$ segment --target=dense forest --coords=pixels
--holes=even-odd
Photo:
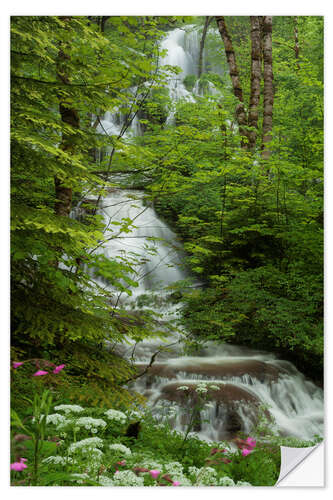
[[[323,18],[318,16],[126,16],[15,16],[11,18],[11,316],[12,485],[78,485],[131,486],[184,485],[275,485],[280,467],[279,445],[305,446],[321,438],[312,429],[317,426],[323,372]],[[291,423],[281,428],[283,405],[276,409],[247,390],[249,376],[270,388],[282,380],[301,393],[313,409],[302,431],[293,433],[300,421],[296,402],[288,414]],[[150,390],[153,376],[169,379],[152,406],[151,392],[141,390],[142,379]],[[172,416],[157,419],[151,412],[164,397]],[[197,373],[188,365],[206,349],[214,349]],[[219,350],[235,358],[212,372]],[[256,408],[245,418],[234,406],[239,399]],[[182,343],[177,354],[185,364],[177,366],[171,345],[176,340]],[[134,358],[141,346],[150,345],[149,358]],[[216,411],[206,427],[203,407]],[[204,382],[195,383],[188,373],[204,375]],[[215,436],[208,429],[224,419]],[[142,241],[142,247],[126,246],[130,241]],[[233,386],[229,376],[244,377]],[[166,228],[158,233],[156,223]],[[170,251],[177,257],[168,262]],[[139,232],[143,216],[147,222]]]

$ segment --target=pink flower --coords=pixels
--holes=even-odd
[[[256,440],[254,438],[248,437],[246,440],[246,442],[249,448],[251,449],[255,448],[256,444]]]
[[[243,449],[241,453],[243,456],[246,456],[248,455],[253,451],[248,449]]]
[[[123,466],[127,465],[126,464],[126,460],[121,460],[123,461],[118,461],[117,464]]]
[[[62,365],[56,366],[56,367],[53,371],[54,374],[56,374],[60,372],[66,365],[64,364],[60,364]]]
[[[156,470],[150,470],[149,472],[153,479],[156,479],[160,473],[160,471]]]
[[[32,375],[35,376],[40,376],[48,374],[48,372],[43,370],[38,370],[37,372]]]
[[[11,470],[20,471],[21,471],[28,467],[27,466],[24,462],[28,460],[24,458],[20,458],[20,462],[15,462],[9,465]]]
[[[180,482],[178,481],[174,481],[172,484],[172,486],[179,486],[180,484]]]
[[[13,363],[13,368],[15,369],[20,366],[23,365],[23,362],[13,362],[12,365]]]

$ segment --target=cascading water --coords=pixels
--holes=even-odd
[[[156,339],[140,343],[135,349],[135,360],[138,368],[143,370],[161,345],[170,345],[168,351],[161,351],[147,373],[135,381],[133,388],[147,397],[154,413],[161,416],[166,406],[177,407],[173,417],[173,425],[180,430],[185,430],[189,420],[188,398],[194,398],[197,390],[205,383],[215,387],[208,390],[209,402],[197,415],[200,419],[194,430],[202,438],[214,440],[226,439],[234,436],[237,431],[249,433],[258,420],[258,416],[274,417],[276,429],[281,435],[310,439],[315,435],[323,435],[323,391],[306,378],[289,362],[276,359],[274,355],[238,346],[209,343],[194,356],[185,355],[180,333],[176,333],[163,342]],[[109,228],[106,235],[111,240],[100,250],[111,259],[121,259],[125,252],[128,258],[131,254],[136,263],[136,273],[133,277],[140,285],[132,289],[131,297],[122,294],[124,307],[137,309],[141,296],[158,292],[161,296],[164,287],[188,278],[188,274],[182,266],[182,250],[175,234],[157,216],[152,206],[145,205],[143,192],[116,189],[101,201],[100,209]],[[163,63],[182,67],[182,74],[170,79],[169,84],[170,95],[174,100],[183,97],[194,100],[194,96],[185,89],[182,80],[187,74],[195,73],[195,64],[198,53],[198,41],[193,34],[188,38],[183,30],[175,29],[169,33],[161,45],[168,53],[163,59]],[[155,305],[162,317],[177,319],[177,307],[167,306],[164,300],[160,305]],[[120,129],[121,121],[118,115],[108,114],[105,118],[111,131]],[[133,346],[120,346],[121,353],[129,356],[133,354]],[[121,224],[128,220],[132,221],[129,232],[122,231]],[[107,287],[107,283],[98,283]]]

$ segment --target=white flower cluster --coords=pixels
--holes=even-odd
[[[140,467],[146,468],[150,470],[158,470],[162,471],[163,467],[163,465],[157,462],[156,462],[152,459],[144,459],[146,460],[141,460],[135,464],[135,466]]]
[[[132,454],[131,450],[127,447],[125,445],[116,443],[117,444],[112,444],[108,447],[112,450],[119,452],[120,454],[128,456]]]
[[[92,438],[87,438],[77,442],[71,444],[67,452],[72,453],[78,450],[87,449],[91,449],[97,447],[102,447],[103,445],[103,441],[101,438],[95,437],[90,437]]]
[[[239,486],[243,486],[247,487],[248,486],[252,486],[251,483],[243,481],[238,481],[236,484],[237,488]]]
[[[220,386],[213,384],[209,385],[209,389],[214,390],[219,390],[221,389],[221,385],[225,385],[225,382],[222,382],[221,381]]]
[[[144,478],[138,476],[133,472],[129,470],[125,470],[123,471],[119,471],[114,474],[113,478],[113,482],[114,486],[144,486]]]
[[[74,473],[70,475],[70,480],[74,480],[77,484],[83,484],[84,482],[84,480],[89,479],[89,478],[88,474],[84,473],[80,474],[81,473]]]
[[[104,420],[100,419],[96,419],[91,417],[79,417],[81,418],[77,419],[75,423],[78,427],[83,426],[88,430],[91,430],[92,433],[97,433],[98,431],[98,427],[101,427],[103,430],[107,425],[107,424]]]
[[[56,425],[65,420],[65,418],[63,415],[56,413],[55,414],[51,414],[46,417],[46,423],[49,424],[51,423],[52,424]],[[42,413],[39,418],[39,421],[42,421],[41,420],[44,416]],[[33,424],[36,420],[34,417],[32,420]]]
[[[111,409],[109,409],[104,413],[110,420],[114,420],[120,423],[120,424],[124,424],[125,423],[127,419],[126,415],[122,412],[117,410]]]
[[[62,430],[66,428],[67,426],[72,424],[74,422],[70,419],[68,419],[64,418],[63,420],[59,422],[56,428],[58,430]],[[66,432],[65,434],[64,432],[65,436],[63,437],[66,437]]]
[[[220,477],[219,484],[217,485],[222,486],[228,486],[226,487],[232,486],[236,486],[234,480],[226,476],[221,478]]]
[[[207,390],[207,386],[205,382],[199,382],[197,385],[197,386],[195,390],[198,394],[207,393],[208,389]]]
[[[180,386],[176,389],[178,390],[185,391],[189,389],[189,387],[184,385],[185,386]]]
[[[83,411],[85,409],[78,405],[67,405],[63,404],[54,407],[54,410],[59,411],[63,411],[66,413],[64,414],[75,413],[79,413]]]
[[[217,480],[216,476],[217,474],[216,470],[210,467],[203,467],[199,469],[198,468],[194,484],[197,486],[216,486],[217,484]]]
[[[103,475],[100,475],[99,478],[99,482],[101,486],[114,486],[114,483],[112,479],[107,476]]]
[[[69,463],[74,464],[72,463],[76,463],[71,457],[55,456],[50,456],[42,460],[42,462],[48,464],[52,464],[59,465],[57,464],[65,465]]]
[[[86,457],[87,465],[87,470],[91,473],[96,473],[100,466],[104,456],[103,452],[97,448],[83,448],[82,453],[87,456]]]
[[[183,474],[183,467],[181,463],[177,462],[171,462],[164,465],[164,471],[169,474],[176,475],[174,474],[180,475],[178,474]]]

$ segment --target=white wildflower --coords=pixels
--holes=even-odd
[[[70,479],[73,480],[79,484],[83,484],[85,479],[89,479],[89,478],[88,474],[85,473],[81,474],[77,473],[73,473],[72,475],[71,473]]]
[[[80,418],[76,420],[76,425],[80,426],[84,426],[87,430],[89,430],[93,427],[95,428],[100,427],[104,429],[107,425],[107,424],[104,420],[100,419],[96,419],[91,417],[80,417]]]
[[[207,387],[206,383],[202,382],[199,382],[197,385],[196,389],[194,390],[198,393],[207,393]]]
[[[114,474],[113,478],[114,486],[143,486],[144,484],[144,478],[138,476],[133,472],[129,470],[125,470],[123,471],[119,471]]]
[[[119,452],[120,454],[128,456],[132,454],[131,450],[127,447],[124,445],[116,443],[117,444],[112,444],[108,447],[112,450]]]
[[[103,441],[101,438],[95,437],[90,437],[92,438],[87,438],[77,442],[71,444],[68,450],[69,453],[72,453],[80,449],[100,447],[104,446],[103,445]]]
[[[94,434],[98,433],[98,429],[93,428],[92,427],[91,432]]]
[[[139,411],[132,411],[129,413],[129,417],[132,418],[142,418],[143,414],[138,412]]]
[[[226,476],[221,478],[220,478],[219,482],[219,486],[235,486],[234,480]]]
[[[221,387],[213,384],[209,386],[209,389],[214,390],[220,390],[221,388]],[[224,383],[220,384],[223,385],[223,384]]]
[[[190,480],[185,476],[181,474],[180,474],[172,476],[172,479],[179,482],[180,483],[179,486],[192,486],[192,484]]]
[[[135,466],[140,467],[146,468],[150,470],[161,470],[163,469],[163,465],[159,463],[154,461],[155,460],[146,459],[146,460],[136,463]]]
[[[252,486],[251,483],[250,483],[243,481],[238,481],[236,484],[237,488],[239,486],[246,486],[244,487],[248,486]]]
[[[181,391],[189,390],[189,387],[187,386],[181,386],[176,389],[178,390],[183,390]]]
[[[195,481],[195,485],[198,486],[216,486],[217,484],[216,473],[217,475],[216,470],[210,467],[203,467],[199,469],[197,469],[197,470]]]
[[[53,408],[57,411],[63,411],[66,413],[64,414],[75,413],[79,413],[83,411],[85,409],[78,405],[67,405],[63,404],[61,405],[56,406]]]
[[[114,486],[114,483],[112,479],[107,476],[103,475],[100,475],[99,478],[99,483],[103,486]]]
[[[190,466],[188,469],[189,474],[197,476],[199,472],[201,469],[198,468],[194,466]]]
[[[196,390],[196,392],[200,394],[201,393],[207,393],[207,388],[202,387],[198,387],[194,390]]]
[[[53,413],[55,414],[51,414],[46,417],[46,423],[48,424],[52,424],[57,425],[65,421],[66,420],[64,416],[58,413]]]
[[[86,454],[87,470],[92,473],[96,473],[99,468],[103,459],[104,455],[102,451],[96,448],[90,449],[89,447],[88,449],[84,448],[82,451],[84,456]]]
[[[120,423],[120,424],[124,424],[125,423],[127,419],[126,415],[122,412],[117,410],[112,409],[108,409],[104,414],[111,420],[114,420]]]
[[[68,463],[74,463],[73,459],[71,457],[55,456],[50,456],[42,460],[43,463],[49,464],[53,464],[57,465],[59,464],[64,465]]]
[[[167,473],[174,475],[182,474],[183,472],[183,467],[181,463],[177,462],[171,462],[164,465],[164,471]]]

